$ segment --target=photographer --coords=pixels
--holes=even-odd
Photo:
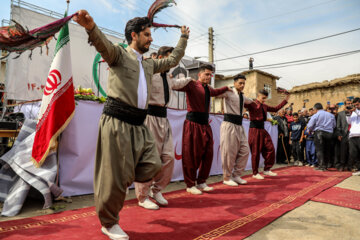
[[[345,110],[338,113],[337,122],[336,133],[338,142],[340,143],[340,161],[336,163],[335,167],[340,171],[346,170],[351,171],[353,166],[349,165],[350,161],[349,160],[349,126],[346,117],[351,115],[350,109],[351,110],[353,109],[352,102],[352,101],[348,99],[344,101],[345,109]]]
[[[335,126],[335,128],[332,137],[332,145],[334,146],[331,150],[330,148],[331,153],[331,157],[329,160],[327,168],[331,168],[336,167],[336,166],[340,161],[340,143],[337,138],[337,131]],[[337,121],[338,115],[338,109],[337,105],[333,104],[330,104],[328,110],[328,112],[332,114],[335,118],[335,121]]]
[[[350,109],[351,115],[347,117],[347,121],[350,126],[351,126],[349,132],[349,143],[350,161],[351,166],[355,165],[358,171],[360,167],[360,98],[358,97],[353,100],[353,104],[354,108]],[[360,171],[353,173],[353,175],[360,176]]]

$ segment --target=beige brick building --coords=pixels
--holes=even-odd
[[[249,98],[256,98],[258,90],[266,89],[269,93],[269,98],[267,102],[270,105],[275,105],[279,104],[282,100],[282,98],[278,92],[276,82],[280,77],[271,74],[260,70],[252,69],[254,70],[248,70],[241,73],[246,76],[246,83],[244,91],[245,96]],[[215,88],[226,86],[233,86],[233,76],[228,76],[216,75],[215,80]],[[222,112],[221,99],[215,98],[212,111],[216,113]]]
[[[304,101],[308,101],[306,104],[306,108],[310,108],[314,106],[314,104],[319,102],[323,104],[324,108],[326,107],[328,101],[332,104],[336,104],[344,101],[348,97],[360,97],[360,74],[354,74],[341,78],[335,79],[331,81],[318,82],[294,87],[290,90],[291,96],[289,102],[294,103],[293,108],[296,111],[303,107]]]

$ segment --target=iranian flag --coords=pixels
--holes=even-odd
[[[70,41],[68,24],[66,23],[62,28],[59,34],[55,50],[54,58],[49,72],[46,84],[38,117],[38,120],[32,152],[32,161],[38,168],[42,165],[50,151],[54,150],[56,147],[57,138],[70,122],[74,114],[75,110],[74,89],[72,75],[72,68],[70,52]]]

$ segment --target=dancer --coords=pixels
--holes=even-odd
[[[134,180],[138,182],[147,182],[155,176],[161,169],[161,161],[153,138],[149,130],[143,123],[146,117],[152,76],[154,73],[163,72],[177,65],[184,54],[189,34],[189,30],[184,25],[181,29],[181,37],[177,46],[168,58],[157,60],[149,59],[143,60],[143,54],[149,50],[152,40],[150,27],[152,23],[151,19],[145,17],[132,19],[126,24],[125,35],[129,45],[126,49],[111,43],[98,28],[92,18],[86,10],[80,10],[74,20],[86,29],[89,36],[89,41],[103,57],[110,67],[108,85],[108,96],[99,125],[99,133],[95,163],[94,188],[94,193],[96,210],[102,226],[102,232],[112,239],[128,239],[127,234],[118,226],[119,212],[123,206],[127,187],[131,185]]]
[[[187,192],[194,194],[202,194],[202,191],[213,191],[213,188],[208,186],[206,182],[210,172],[213,158],[213,137],[211,128],[209,124],[209,117],[210,97],[219,95],[232,90],[227,87],[216,89],[214,89],[208,85],[210,82],[214,70],[212,65],[204,65],[199,68],[198,81],[192,81],[183,88],[177,90],[186,92],[186,99],[188,112],[184,123],[182,143],[182,159],[184,178],[187,188]],[[199,169],[198,178],[197,175],[197,170]]]
[[[242,125],[244,104],[251,104],[253,100],[244,97],[242,92],[245,86],[246,78],[244,75],[239,74],[234,76],[234,86],[231,91],[228,91],[218,97],[223,97],[225,109],[224,110],[224,119],[220,129],[220,144],[223,172],[223,184],[230,186],[237,186],[240,184],[245,184],[248,182],[241,178],[241,174],[244,170],[249,156],[249,149],[248,140],[244,129]]]
[[[177,79],[171,78],[169,71],[164,72],[153,75],[152,82],[152,89],[149,101],[148,114],[145,121],[145,125],[149,128],[156,142],[157,149],[160,155],[162,163],[161,171],[150,181],[142,183],[135,182],[135,190],[139,206],[147,209],[156,210],[160,207],[149,199],[149,196],[153,198],[161,205],[168,205],[168,201],[162,196],[161,191],[163,189],[169,184],[172,176],[174,165],[174,159],[172,135],[171,127],[167,118],[167,105],[170,101],[171,92],[171,88],[182,88],[188,84],[191,80],[191,78],[185,78]],[[167,59],[174,49],[173,47],[162,46],[158,51],[156,59]]]
[[[257,172],[258,170],[260,158],[261,153],[265,160],[264,175],[273,176],[277,176],[277,174],[272,172],[271,168],[275,162],[275,150],[271,138],[269,134],[264,128],[264,123],[266,120],[267,112],[276,112],[286,105],[290,96],[287,92],[285,98],[278,106],[274,107],[269,106],[264,103],[268,97],[268,92],[265,90],[260,90],[258,93],[256,101],[255,101],[250,104],[245,104],[245,107],[249,109],[250,117],[249,142],[251,154],[253,174],[253,178],[261,180],[265,178]]]

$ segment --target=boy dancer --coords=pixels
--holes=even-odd
[[[260,90],[258,93],[256,101],[255,101],[250,104],[246,104],[245,107],[249,109],[250,117],[249,142],[252,159],[253,178],[261,180],[265,178],[258,173],[259,162],[260,160],[260,154],[262,154],[265,160],[264,175],[273,176],[277,176],[277,174],[270,171],[271,168],[275,162],[275,150],[271,138],[269,134],[264,128],[264,123],[267,119],[267,111],[276,112],[286,105],[290,95],[287,93],[285,98],[278,106],[274,107],[269,106],[265,104],[265,102],[268,96],[268,92],[265,90]]]

